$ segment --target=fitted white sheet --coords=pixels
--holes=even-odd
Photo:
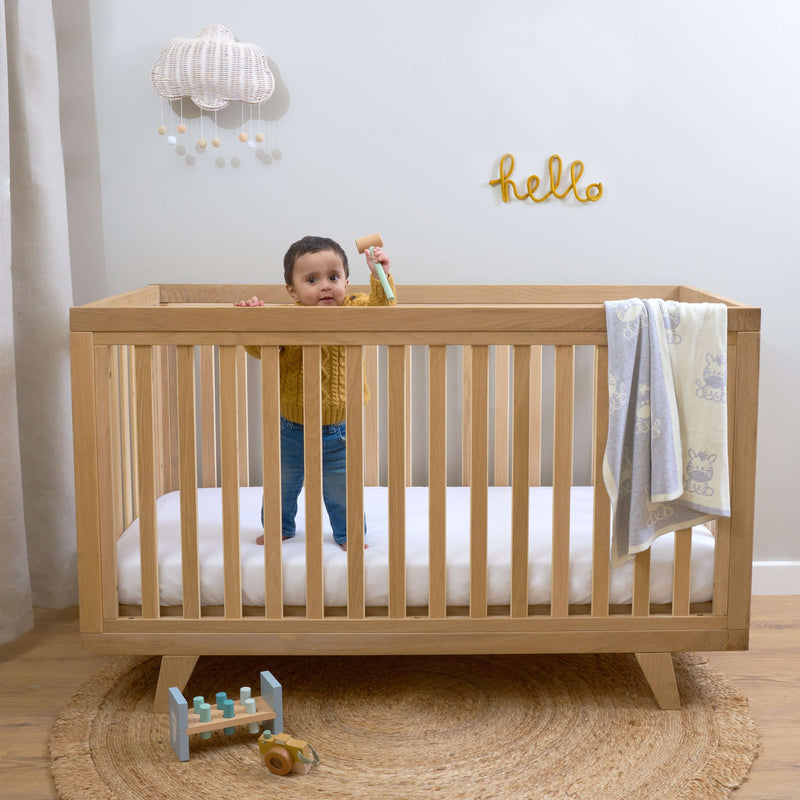
[[[223,605],[223,561],[221,495],[220,489],[198,489],[198,502],[201,599],[203,605]],[[508,606],[510,594],[511,487],[490,487],[488,498],[488,604]],[[388,605],[388,497],[386,487],[366,487],[364,496],[369,548],[365,552],[365,589],[367,606]],[[469,605],[469,487],[449,487],[447,493],[447,605],[465,606]],[[428,591],[428,487],[406,488],[406,553],[407,601],[409,606],[426,607]],[[552,488],[538,487],[530,489],[529,558],[529,604],[549,604],[551,587]],[[258,486],[240,488],[240,528],[243,605],[264,606],[264,550],[254,541],[261,532],[260,519],[262,489]],[[592,487],[573,487],[571,495],[570,543],[570,603],[583,604],[591,601]],[[158,498],[157,507],[160,601],[163,606],[182,604],[179,492],[173,492]],[[283,543],[283,580],[285,605],[305,605],[305,565],[304,498],[301,492],[296,537]],[[119,537],[117,550],[120,603],[138,605],[142,602],[138,519]],[[712,598],[714,538],[703,525],[693,529],[691,565],[691,602],[704,602]],[[325,605],[333,607],[347,606],[346,553],[334,544],[327,517],[324,513],[323,555]],[[674,547],[673,533],[660,536],[651,547],[651,603],[671,603]],[[619,604],[631,603],[633,566],[630,561],[611,573],[610,603]]]

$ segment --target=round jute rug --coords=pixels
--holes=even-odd
[[[190,761],[180,762],[170,748],[168,715],[150,712],[160,659],[120,658],[85,684],[63,710],[52,732],[50,747],[54,779],[62,800],[283,799],[446,800],[708,800],[727,797],[744,780],[759,748],[757,730],[746,701],[723,676],[699,656],[681,655],[674,657],[683,710],[658,710],[633,655],[607,655],[392,657],[202,657],[184,693],[187,698],[224,691],[233,697],[244,684],[258,692],[260,670],[269,669],[283,686],[286,732],[313,744],[322,761],[306,775],[275,776],[265,766],[254,735],[239,727],[233,737],[214,732],[211,739],[190,738]]]

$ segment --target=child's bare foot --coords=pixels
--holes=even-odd
[[[339,544],[340,548],[344,551],[346,552],[347,550],[347,542],[346,542]],[[364,545],[364,549],[368,549],[369,548],[369,544],[365,543]]]
[[[256,544],[261,545],[265,544],[264,543],[264,535],[262,534],[258,536],[256,540]],[[292,537],[283,536],[281,541],[285,541]]]

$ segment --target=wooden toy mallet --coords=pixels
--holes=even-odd
[[[373,264],[386,296],[391,302],[395,298],[385,273],[381,264],[374,260],[373,249],[376,246],[383,247],[383,242],[380,234],[371,234],[373,235],[354,240],[359,254],[363,253],[368,249],[370,252],[370,259]]]

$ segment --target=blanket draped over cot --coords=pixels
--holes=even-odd
[[[605,303],[608,336],[609,428],[603,466],[604,480],[612,502],[612,563],[616,566],[646,549],[661,534],[730,515],[728,460],[726,377],[727,361],[727,310],[724,304],[632,299]]]

